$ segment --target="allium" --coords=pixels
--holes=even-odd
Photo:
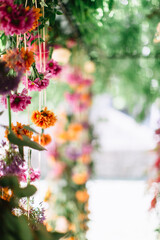
[[[11,108],[14,112],[23,111],[30,103],[31,105],[31,99],[33,99],[29,96],[27,96],[27,89],[23,89],[21,93],[18,93],[10,94],[10,100]],[[1,100],[2,104],[5,104],[6,109],[7,107],[7,103],[6,98],[4,95]]]
[[[51,73],[53,77],[56,76],[61,72],[62,68],[60,65],[57,65],[59,64],[55,61],[54,60],[50,60],[47,64],[46,66],[46,70],[50,73]]]
[[[0,14],[1,30],[5,30],[4,31],[6,35],[23,34],[33,27],[34,19],[35,21],[34,16],[33,9],[25,8],[24,9],[23,5],[17,5],[12,3],[14,2],[9,0],[3,1],[5,0],[0,0]]]
[[[40,74],[40,78],[33,79],[31,75],[29,76],[28,81],[28,89],[31,91],[40,91],[47,88],[49,84],[49,81],[51,77],[51,74],[50,74],[46,72],[44,73],[40,73],[39,76]],[[23,83],[26,87],[26,80],[24,77],[23,82]]]
[[[6,62],[2,61],[0,61],[0,70],[1,68],[0,75],[0,94],[3,95],[9,94],[11,90],[16,90],[20,81],[21,74],[20,73],[16,76],[13,76],[9,75],[9,73],[10,69],[6,66]]]

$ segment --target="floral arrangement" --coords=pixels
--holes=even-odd
[[[65,235],[53,231],[52,233],[48,232],[44,224],[45,216],[45,211],[42,204],[35,206],[34,201],[31,197],[35,194],[36,189],[32,183],[40,179],[40,168],[36,169],[32,167],[32,150],[42,151],[47,150],[43,147],[48,145],[52,140],[50,135],[45,133],[45,129],[55,125],[57,118],[54,112],[47,108],[46,93],[46,89],[54,78],[58,76],[62,69],[60,65],[46,53],[48,48],[46,39],[46,35],[50,22],[48,23],[51,15],[57,11],[56,4],[48,16],[45,16],[45,9],[48,7],[44,1],[38,1],[0,0],[0,29],[1,33],[0,40],[1,45],[0,72],[0,83],[1,87],[0,92],[1,97],[0,102],[8,111],[8,120],[9,124],[1,127],[5,127],[5,135],[0,147],[0,204],[1,214],[0,221],[3,223],[1,227],[1,237],[4,239],[23,239],[32,240],[36,239],[57,240]],[[27,114],[28,124],[23,124],[20,120],[16,123],[12,122],[12,112],[23,112],[27,109]],[[30,114],[30,107],[32,100],[31,91],[39,92],[39,109]],[[41,131],[36,131],[30,124],[34,124]],[[20,186],[26,186],[23,188]]]
[[[72,230],[72,237],[65,239],[70,240],[82,240],[86,239],[86,232],[88,229],[89,211],[88,206],[89,196],[86,185],[87,182],[91,177],[93,173],[93,163],[92,154],[94,145],[93,141],[94,139],[92,126],[89,124],[88,115],[92,100],[91,87],[93,82],[92,78],[87,78],[83,76],[81,71],[75,67],[71,67],[68,74],[64,73],[65,81],[70,87],[70,92],[65,92],[65,97],[67,101],[67,106],[66,113],[59,114],[59,120],[54,130],[54,142],[50,146],[47,153],[49,165],[51,170],[50,173],[50,185],[46,193],[45,200],[49,205],[46,221],[47,230],[51,231],[55,228],[58,232],[65,233]]]

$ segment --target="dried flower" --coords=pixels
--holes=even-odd
[[[44,129],[50,127],[50,126],[54,126],[56,121],[57,121],[57,119],[55,115],[52,111],[47,110],[47,107],[46,107],[41,111],[39,111],[37,110],[32,113],[31,119],[32,121],[35,125]]]

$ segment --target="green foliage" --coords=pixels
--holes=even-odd
[[[28,146],[29,147],[33,149],[41,151],[45,150],[46,149],[39,144],[31,140],[26,136],[24,135],[22,136],[22,140],[16,136],[13,132],[14,131],[10,131],[9,135],[8,133],[8,138],[10,142],[20,147]]]
[[[7,188],[6,187],[11,190],[12,190],[13,194],[10,200],[6,200],[2,198],[0,198],[0,226],[1,238],[4,240],[45,240],[57,240],[65,236],[63,235],[65,234],[60,234],[56,232],[50,233],[48,232],[43,224],[38,224],[37,228],[31,228],[32,224],[32,219],[28,219],[27,217],[23,215],[17,216],[13,214],[13,210],[16,209],[16,212],[20,212],[18,201],[20,199],[23,197],[29,197],[33,195],[36,191],[36,188],[32,185],[28,185],[27,187],[23,188],[20,187],[18,180],[15,176],[6,176],[8,177],[4,177],[0,178],[0,190],[3,191],[2,187],[3,188]],[[2,192],[1,195],[2,197]]]

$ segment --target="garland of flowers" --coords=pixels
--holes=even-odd
[[[93,173],[93,161],[91,156],[93,149],[93,139],[94,139],[92,126],[90,125],[88,116],[90,107],[92,102],[92,97],[91,88],[93,80],[90,78],[83,76],[79,67],[68,67],[64,73],[65,77],[65,80],[70,87],[70,91],[65,93],[65,98],[67,102],[67,111],[59,116],[59,120],[54,133],[54,137],[55,141],[48,150],[48,154],[49,164],[51,168],[50,179],[50,186],[46,194],[45,199],[49,206],[48,216],[46,223],[47,228],[50,232],[55,228],[57,231],[65,233],[72,230],[72,237],[66,239],[75,239],[82,240],[86,239],[86,232],[88,229],[87,223],[89,219],[88,216],[89,212],[88,207],[89,193],[88,195],[86,184]]]
[[[43,206],[35,207],[33,201],[30,197],[36,192],[36,188],[31,183],[40,178],[40,169],[37,170],[32,168],[31,157],[31,148],[40,151],[46,150],[43,146],[48,144],[52,139],[49,135],[44,133],[45,129],[55,125],[57,118],[53,112],[47,109],[46,100],[41,102],[40,109],[32,112],[31,119],[33,124],[41,129],[41,133],[39,133],[29,126],[29,106],[33,97],[29,96],[31,90],[40,92],[48,87],[51,79],[58,75],[62,68],[53,59],[49,60],[49,55],[45,56],[46,43],[45,42],[45,23],[49,20],[45,16],[44,12],[45,2],[41,0],[39,4],[35,1],[35,5],[29,1],[25,1],[0,0],[0,30],[2,31],[0,39],[3,40],[0,64],[0,81],[1,85],[0,94],[2,95],[1,102],[8,111],[9,126],[4,126],[6,128],[5,135],[5,142],[3,139],[0,149],[0,196],[1,222],[3,222],[3,229],[1,229],[1,235],[3,239],[24,239],[28,240],[39,239],[58,239],[64,235],[55,233],[48,233],[43,223],[45,218]],[[19,122],[13,125],[12,120],[11,111],[16,112],[23,111],[28,107],[28,126]],[[28,184],[25,188],[19,187],[23,182]],[[19,88],[24,85],[22,92]],[[41,95],[45,95],[45,91]]]

